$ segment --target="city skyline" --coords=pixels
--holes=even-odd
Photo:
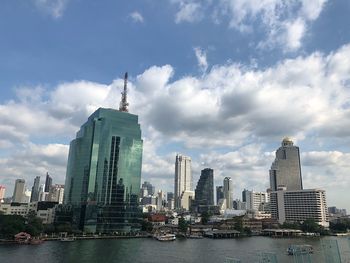
[[[5,27],[0,27],[0,34],[4,36],[0,46],[1,90],[0,103],[0,185],[6,186],[6,196],[12,195],[15,179],[24,179],[29,189],[36,175],[44,178],[47,170],[59,185],[64,183],[68,154],[68,144],[87,117],[100,107],[118,108],[123,82],[123,72],[129,71],[129,88],[130,113],[138,115],[143,130],[144,150],[142,181],[148,181],[165,191],[174,191],[174,158],[178,152],[191,157],[193,182],[197,183],[202,169],[209,167],[215,171],[214,186],[222,185],[224,177],[232,177],[235,200],[244,188],[264,192],[269,186],[269,170],[282,137],[290,136],[299,147],[304,189],[319,188],[326,190],[328,205],[350,209],[346,199],[350,185],[348,166],[350,159],[350,138],[346,131],[350,123],[349,112],[350,49],[349,18],[350,4],[346,1],[298,1],[280,6],[276,0],[254,8],[253,1],[246,1],[246,5],[236,6],[233,1],[169,1],[120,4],[108,0],[102,4],[88,1],[84,4],[74,1],[57,1],[50,6],[44,1],[31,0],[21,5],[12,1],[0,4],[0,20]]]

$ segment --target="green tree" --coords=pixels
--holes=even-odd
[[[201,215],[201,222],[204,226],[205,225],[208,223],[210,216],[211,215],[207,212],[203,212]]]
[[[304,232],[308,232],[319,233],[323,231],[323,227],[318,224],[313,220],[311,219],[306,219],[301,225],[301,230]]]
[[[42,233],[44,228],[42,222],[42,220],[35,215],[37,214],[33,211],[30,211],[27,216],[27,223],[25,229],[26,232],[33,236],[37,236],[41,234]]]
[[[19,215],[0,215],[0,237],[2,238],[9,239],[13,239],[16,234],[25,230],[25,218]]]
[[[234,229],[241,232],[243,231],[243,218],[241,217],[235,217],[234,220]]]
[[[180,217],[178,223],[178,228],[181,233],[185,233],[187,232],[188,224],[184,218],[182,217]]]

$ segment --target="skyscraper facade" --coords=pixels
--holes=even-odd
[[[23,199],[25,191],[25,180],[23,179],[16,179],[15,184],[14,192],[13,195],[12,202],[21,203]]]
[[[226,203],[226,208],[228,209],[232,209],[233,207],[233,188],[232,179],[229,177],[225,177],[223,183],[224,199],[225,197]]]
[[[49,174],[47,171],[45,183],[45,187],[44,192],[50,192],[50,189],[52,185],[52,176],[51,178]]]
[[[39,194],[40,180],[40,176],[37,176],[34,180],[34,184],[33,184],[31,193],[30,202],[34,202],[39,201]]]
[[[6,188],[4,186],[0,185],[0,203],[2,203],[5,196],[5,192]]]
[[[270,187],[272,191],[277,191],[278,186],[285,186],[289,190],[303,190],[302,181],[299,147],[293,145],[293,141],[287,137],[283,139],[281,147],[276,151],[276,157],[273,163],[269,172],[270,176]]]
[[[214,173],[213,169],[207,168],[201,171],[201,175],[196,187],[195,192],[195,200],[196,206],[210,206],[214,205],[214,184],[213,179]]]
[[[175,168],[175,208],[180,208],[182,207],[181,202],[181,197],[185,191],[192,191],[192,184],[191,163],[191,159],[192,158],[178,154],[176,155]],[[185,196],[186,196],[187,199],[187,193]]]
[[[219,200],[224,199],[224,195],[223,186],[217,186],[216,189],[216,204],[219,204]]]
[[[137,116],[124,111],[119,111],[112,109],[98,108],[88,119],[86,123],[82,125],[75,139],[71,142],[70,146],[65,185],[64,203],[73,206],[73,224],[84,231],[107,233],[118,231],[129,231],[139,229],[140,225],[140,211],[138,207],[138,197],[140,188],[142,157],[142,146],[141,131]]]

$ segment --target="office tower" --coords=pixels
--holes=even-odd
[[[163,210],[163,203],[164,199],[162,190],[159,190],[157,194],[157,211],[159,211]]]
[[[214,205],[214,196],[213,169],[207,168],[205,168],[205,169],[201,171],[201,175],[196,187],[195,192],[195,202],[197,207],[200,206],[210,206]]]
[[[192,158],[178,154],[176,155],[175,168],[175,208],[179,210],[182,206],[181,201],[181,197],[185,191],[192,191],[192,185],[191,164],[191,159]],[[191,195],[189,192],[186,196]],[[192,196],[193,197],[194,193]]]
[[[25,189],[24,193],[22,197],[21,203],[29,203],[30,201],[31,195],[31,191],[29,189]]]
[[[147,195],[149,195],[153,196],[155,193],[155,187],[150,183],[146,181],[142,184],[142,186],[141,190],[142,188],[145,194],[146,191],[144,190],[147,190]]]
[[[167,192],[167,205],[168,209],[173,210],[175,207],[174,197],[174,193],[172,192]]]
[[[5,192],[6,188],[4,186],[0,185],[0,203],[2,203],[5,196]]]
[[[325,191],[318,189],[311,189],[291,191],[287,191],[285,187],[281,187],[277,189],[279,190],[270,193],[270,202],[271,212],[272,218],[277,220],[281,225],[285,222],[302,222],[308,219],[312,219],[313,220],[320,225],[327,227],[329,226],[328,214]]]
[[[30,202],[40,201],[39,200],[39,194],[40,180],[40,176],[37,176],[34,180],[34,182],[31,193]]]
[[[232,209],[233,207],[233,190],[232,179],[229,177],[225,177],[223,182],[223,186],[224,196],[226,203],[226,208],[228,209]]]
[[[64,191],[64,185],[58,184],[56,184],[51,187],[48,197],[48,201],[55,202],[59,202],[57,203],[61,204],[63,203]]]
[[[224,195],[223,186],[217,186],[216,189],[216,204],[218,205],[220,200],[223,199],[224,199]]]
[[[50,177],[48,172],[47,171],[45,183],[45,187],[44,191],[45,190],[44,192],[50,192],[50,189],[52,185],[52,177]]]
[[[269,172],[270,176],[270,186],[272,191],[276,191],[279,186],[285,186],[289,190],[303,190],[302,181],[299,147],[293,145],[293,141],[287,137],[283,139],[281,147],[276,151],[276,156],[274,161]]]
[[[259,192],[251,191],[244,189],[244,191],[242,193],[242,198],[246,204],[246,209],[251,210],[255,210],[259,211],[263,210],[263,206],[266,204],[267,200],[267,193],[263,192]]]
[[[141,138],[141,131],[137,115],[130,114],[127,110],[126,93],[127,73],[124,80],[124,90],[120,107],[120,111],[112,109],[98,108],[88,119],[86,123],[82,125],[75,138],[70,145],[65,186],[64,203],[73,206],[73,225],[84,231],[107,233],[118,231],[131,231],[140,229],[141,212],[138,207],[138,199],[141,183],[142,149],[143,142]]]
[[[15,184],[15,186],[13,195],[12,202],[21,203],[24,195],[25,189],[25,180],[23,179],[16,179]]]

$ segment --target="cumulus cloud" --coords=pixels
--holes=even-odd
[[[232,176],[234,181],[240,182],[236,191],[245,187],[263,191],[268,185],[268,170],[274,157],[273,151],[277,148],[282,137],[289,135],[298,139],[298,144],[307,146],[308,152],[301,147],[305,182],[306,187],[324,187],[331,192],[334,191],[326,185],[314,185],[316,178],[331,185],[342,182],[342,186],[350,186],[347,176],[349,154],[335,149],[339,145],[335,142],[341,139],[341,145],[350,144],[350,137],[347,131],[350,124],[350,59],[350,45],[345,45],[331,54],[323,54],[318,52],[305,56],[284,60],[269,68],[258,69],[235,63],[214,66],[208,71],[199,76],[184,76],[173,80],[175,70],[171,65],[153,66],[131,79],[129,87],[130,112],[138,114],[142,129],[144,145],[143,179],[149,179],[165,190],[172,190],[175,152],[192,155],[195,183],[198,178],[203,165],[212,167],[215,171],[217,185],[221,182],[224,176]],[[3,171],[0,184],[13,184],[15,178],[43,173],[47,170],[56,169],[55,173],[64,175],[68,146],[56,144],[60,141],[65,143],[74,138],[75,133],[91,113],[99,107],[118,107],[123,80],[120,78],[107,85],[85,81],[79,81],[60,84],[52,90],[33,89],[33,96],[28,91],[29,87],[17,89],[16,93],[19,98],[0,104],[0,124],[2,155],[8,157],[0,159],[0,167]],[[316,144],[307,143],[311,140],[319,142]],[[20,144],[15,147],[10,146],[14,144]]]
[[[68,4],[68,0],[33,0],[36,6],[42,11],[48,14],[54,18],[56,19],[61,17],[62,16],[67,4]]]
[[[298,49],[302,46],[302,41],[309,25],[319,17],[327,1],[328,0],[313,0],[307,1],[297,0],[293,1],[271,0],[234,0],[202,1],[200,5],[196,0],[179,1],[181,0],[171,0],[171,2],[177,4],[179,12],[176,14],[175,23],[199,21],[206,17],[212,17],[214,23],[218,24],[228,20],[229,27],[242,33],[251,33],[255,31],[265,34],[265,39],[258,44],[258,48],[272,48],[277,46],[281,48],[285,51],[294,51]]]
[[[143,18],[142,14],[137,11],[133,11],[135,12],[130,13],[130,15],[129,15],[134,22],[137,23],[142,23],[144,22],[144,18]]]

